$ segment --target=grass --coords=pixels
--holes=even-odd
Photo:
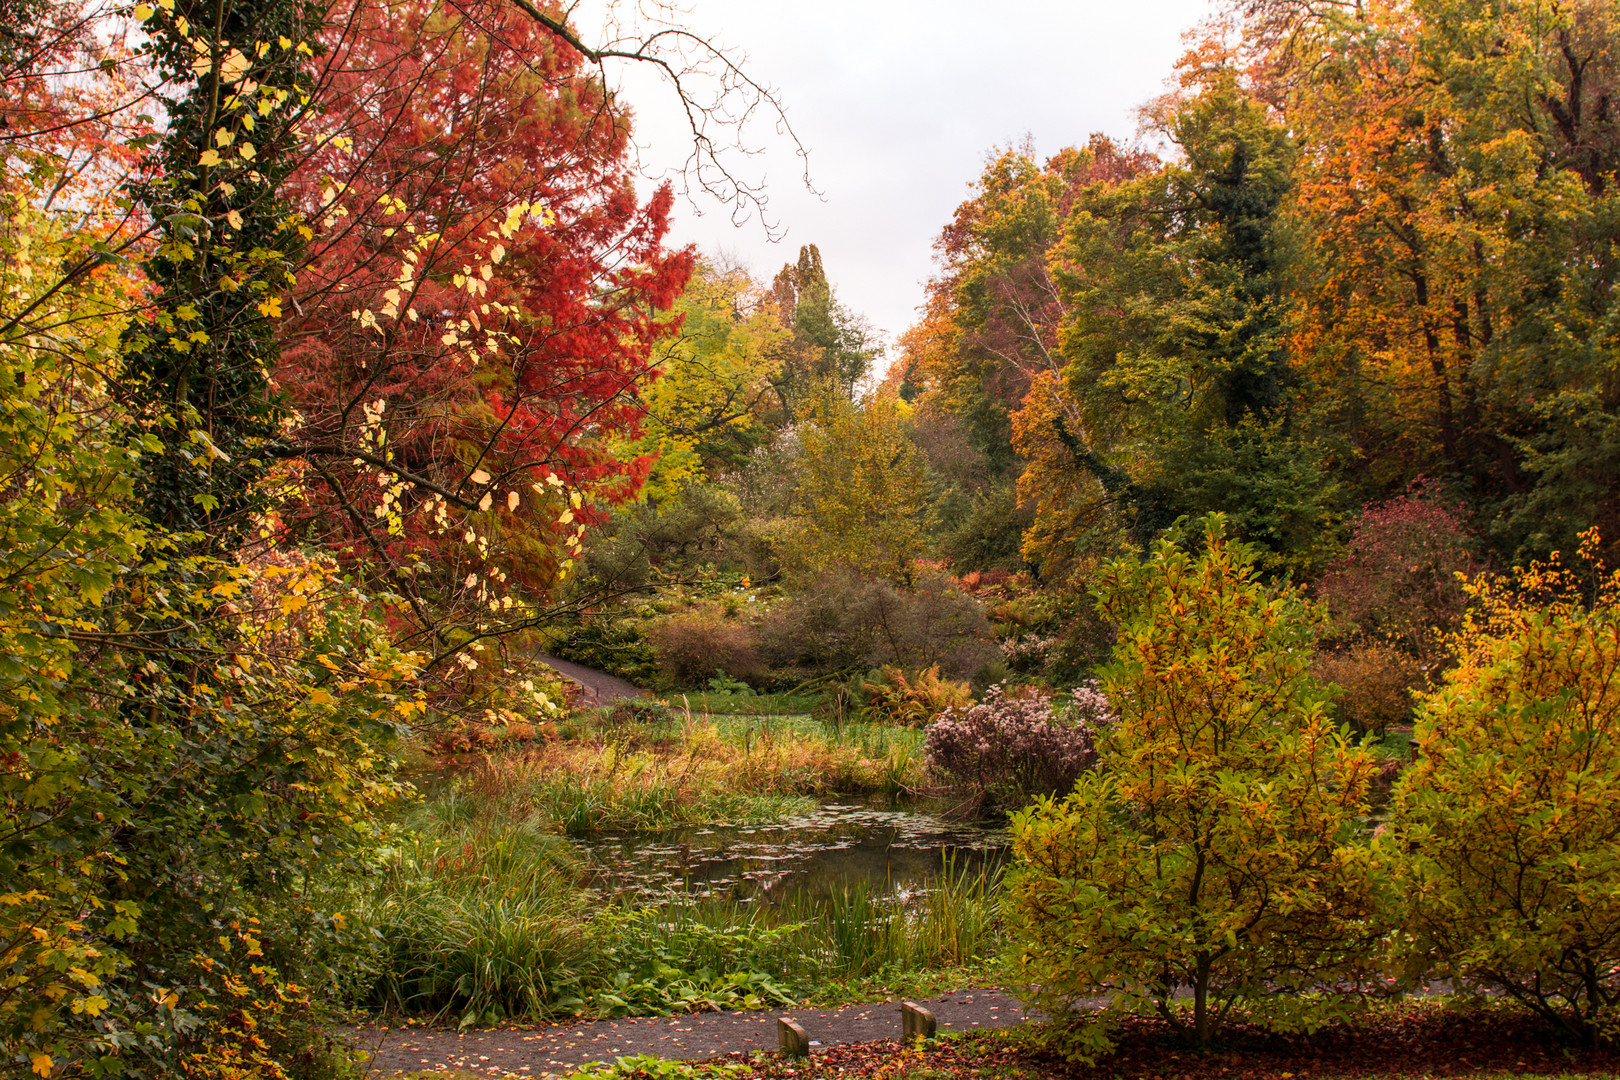
[[[793,893],[777,904],[692,899],[678,894],[650,907],[603,906],[585,890],[585,869],[556,831],[544,785],[526,787],[509,761],[459,783],[452,783],[401,821],[392,858],[359,903],[358,917],[377,945],[356,997],[361,1005],[476,1024],[514,1016],[653,1014],[709,1008],[754,1007],[797,1000],[834,987],[842,997],[892,986],[917,987],[954,970],[983,969],[999,945],[999,886],[995,875],[944,874],[936,888],[892,898],[866,885],[847,886],[824,901]]]
[[[491,822],[476,813],[477,803],[454,793],[421,809],[404,823],[395,856],[361,904],[360,918],[381,944],[366,1002],[402,1013],[455,1011],[459,1018],[556,1012],[557,1003],[578,996],[588,970],[588,956],[576,930],[587,915],[584,896],[576,886],[580,867],[563,843],[531,821],[510,818]]]
[[[676,691],[663,697],[675,709],[689,709],[694,715],[767,715],[778,716],[811,714],[823,701],[823,695],[816,693],[806,694],[774,693],[766,694],[705,691]]]
[[[776,821],[812,810],[815,796],[900,793],[921,783],[922,732],[857,722],[836,728],[803,715],[717,715],[683,710],[627,722],[606,710],[575,717],[552,738],[506,754],[485,756],[431,785],[432,796],[401,820],[390,865],[371,884],[359,912],[377,945],[357,996],[370,1006],[473,1023],[513,1016],[640,1014],[785,1002],[834,986],[845,996],[884,986],[918,987],[949,972],[984,968],[1000,941],[996,879],[947,873],[937,888],[892,898],[879,888],[852,885],[821,900],[794,894],[777,903],[739,903],[678,896],[648,907],[603,907],[586,892],[586,870],[562,837]]]
[[[633,786],[670,784],[690,799],[720,792],[756,796],[896,795],[919,787],[924,780],[922,731],[879,724],[850,723],[838,728],[804,715],[737,716],[676,712],[661,720],[617,726],[603,713],[585,714],[561,729],[562,739],[501,760],[536,759],[539,772],[587,778],[613,774],[617,782]]]

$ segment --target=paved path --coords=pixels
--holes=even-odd
[[[643,1018],[541,1026],[525,1029],[468,1030],[363,1028],[353,1032],[356,1047],[373,1054],[370,1076],[448,1068],[536,1077],[569,1072],[589,1062],[608,1062],[623,1055],[648,1054],[671,1059],[705,1059],[736,1051],[775,1050],[778,1046],[776,1019],[786,1016],[805,1027],[814,1046],[898,1038],[901,1034],[899,1001],[837,1007],[693,1014],[670,1018]],[[1001,1027],[1021,1022],[1026,1017],[1021,1001],[1002,991],[977,989],[917,1001],[936,1015],[941,1031]]]
[[[553,668],[561,675],[581,688],[581,703],[588,706],[608,704],[619,699],[642,697],[645,692],[626,681],[605,673],[545,654],[538,654],[537,659]]]

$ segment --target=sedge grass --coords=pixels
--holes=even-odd
[[[577,887],[579,864],[563,844],[532,821],[498,818],[488,824],[467,819],[468,800],[449,799],[446,805],[425,807],[405,822],[391,860],[366,897],[360,915],[382,947],[369,995],[370,1003],[406,1013],[456,1013],[477,1018],[525,1014],[544,1015],[577,993],[589,970],[589,959],[576,930],[586,915],[584,895]]]
[[[546,751],[555,767],[579,773],[598,771],[604,751],[627,768],[646,767],[652,758],[664,762],[699,788],[769,795],[895,795],[920,787],[924,779],[923,731],[872,723],[847,723],[838,728],[807,716],[766,716],[704,715],[684,710],[665,718],[628,727],[611,727],[604,719],[586,720],[573,729],[576,737],[549,746]]]
[[[920,974],[970,966],[994,953],[999,943],[998,884],[994,874],[956,874],[949,865],[932,888],[896,897],[869,883],[852,883],[823,898],[797,892],[774,904],[670,896],[662,903],[637,908],[592,902],[577,856],[536,817],[514,814],[515,801],[497,809],[453,791],[404,819],[392,860],[374,882],[358,913],[380,946],[372,977],[361,997],[365,1003],[403,1013],[448,1016],[470,1024],[512,1016],[647,1014],[687,1008],[754,1006],[810,994],[834,980],[913,980]]]

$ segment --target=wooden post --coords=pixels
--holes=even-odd
[[[810,1053],[810,1041],[807,1031],[795,1021],[779,1017],[778,1024],[779,1046],[783,1055],[789,1057],[808,1057]]]
[[[903,1001],[901,1007],[903,1039],[909,1041],[914,1038],[930,1039],[935,1037],[937,1028],[936,1020],[931,1011],[909,1001]]]

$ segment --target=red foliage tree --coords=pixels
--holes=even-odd
[[[313,107],[314,145],[293,183],[314,235],[313,256],[296,284],[285,362],[276,379],[297,412],[285,452],[295,493],[280,523],[288,536],[329,547],[409,602],[417,629],[432,632],[442,651],[532,618],[568,567],[595,507],[632,498],[650,463],[616,460],[608,446],[609,434],[635,434],[642,414],[637,383],[653,376],[652,346],[677,326],[661,314],[677,299],[693,267],[692,252],[664,250],[671,196],[666,186],[640,203],[627,170],[628,120],[571,46],[509,4],[408,1],[384,7],[357,3],[331,30]]]
[[[1434,652],[1438,630],[1451,630],[1467,606],[1467,596],[1458,575],[1471,576],[1484,569],[1476,540],[1468,528],[1462,507],[1450,500],[1433,483],[1419,479],[1403,496],[1365,507],[1357,521],[1345,554],[1330,566],[1316,587],[1342,632],[1393,641],[1420,658]]]

